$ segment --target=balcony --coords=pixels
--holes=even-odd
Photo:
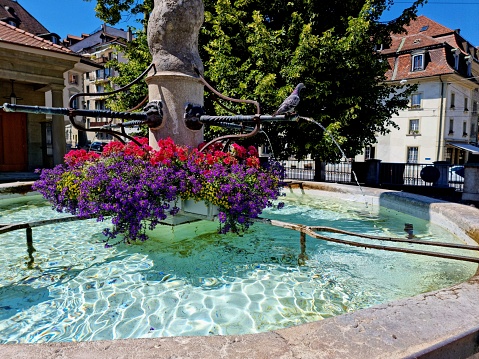
[[[102,56],[98,57],[93,57],[92,59],[95,63],[100,64],[106,64],[109,60],[107,56]]]

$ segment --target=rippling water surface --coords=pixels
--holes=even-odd
[[[441,288],[464,281],[475,273],[477,265],[457,261],[352,247],[307,238],[306,258],[300,256],[299,234],[293,231],[257,223],[243,236],[216,234],[217,222],[200,222],[174,227],[162,227],[155,230],[154,238],[142,244],[104,249],[101,231],[108,224],[89,220],[38,227],[33,230],[34,263],[29,265],[24,229],[0,235],[0,343],[34,343],[54,341],[78,341],[187,335],[201,335],[253,333],[277,329],[338,315],[381,303]],[[404,237],[404,223],[413,223],[416,237],[428,241],[461,242],[449,233],[424,221],[390,210],[369,208],[362,204],[347,203],[310,195],[288,194],[284,209],[264,211],[263,217],[294,223],[329,226],[362,233]],[[24,222],[61,216],[37,195],[26,198],[0,201],[0,223]],[[466,255],[457,250],[446,250]]]

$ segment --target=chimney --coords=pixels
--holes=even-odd
[[[126,42],[131,42],[133,38],[133,34],[132,33],[131,28],[128,28],[126,40],[128,41]]]

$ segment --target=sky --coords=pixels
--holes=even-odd
[[[479,46],[479,0],[430,0],[424,5],[419,7],[417,15],[423,15],[453,30],[460,29],[460,33],[462,37],[476,47]],[[384,21],[391,20],[398,16],[403,9],[409,7],[413,1],[397,0],[388,13],[384,13],[381,20]]]
[[[96,4],[95,0],[90,1],[76,0],[17,0],[17,2],[51,32],[59,35],[62,40],[69,34],[79,36],[83,33],[91,34],[100,28],[103,22],[95,16],[94,8]],[[125,31],[129,25],[138,28],[141,26],[133,17],[127,21],[123,21],[113,26],[116,28],[123,28]]]
[[[56,33],[63,39],[68,34],[79,36],[83,33],[91,33],[100,28],[102,23],[95,15],[94,8],[96,1],[87,2],[82,0],[16,0],[51,32]],[[463,37],[475,46],[479,46],[479,0],[431,0],[426,4],[419,8],[418,15],[423,15],[453,30],[459,28]],[[412,1],[398,0],[388,13],[383,14],[382,21],[390,20],[398,16],[401,10],[411,5]],[[126,29],[128,25],[136,27],[140,26],[134,19],[130,19],[114,26]]]

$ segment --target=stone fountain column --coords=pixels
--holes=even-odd
[[[154,0],[154,7],[149,20],[147,33],[149,46],[157,72],[153,75],[149,75],[146,80],[149,88],[149,101],[161,100],[163,104],[163,121],[161,126],[150,130],[149,142],[153,148],[157,148],[157,141],[162,138],[171,137],[176,143],[195,147],[203,141],[203,130],[191,130],[186,127],[184,120],[184,109],[188,103],[199,105],[203,105],[204,95],[203,85],[199,80],[194,71],[194,65],[202,74],[203,66],[198,51],[198,34],[204,19],[204,6],[202,0]]]

